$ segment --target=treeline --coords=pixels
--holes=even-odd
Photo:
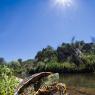
[[[95,44],[94,42],[88,43],[87,43],[83,41],[75,41],[74,43],[73,39],[71,43],[63,43],[55,49],[53,47],[49,46],[48,46],[37,53],[34,59],[31,59],[24,61],[21,59],[16,60],[18,61],[12,61],[9,63],[5,62],[3,58],[0,58],[0,64],[4,64],[8,66],[9,68],[13,69],[14,73],[14,74],[19,76],[19,75],[23,77],[24,76],[26,76],[33,73],[44,71],[49,71],[63,73],[84,73],[95,72]]]
[[[39,51],[35,57],[36,63],[36,67],[35,65],[34,71],[38,71],[36,72],[43,71],[50,71],[62,73],[81,73],[94,72],[95,70],[95,46],[94,42],[92,43],[86,43],[83,41],[77,41],[73,42],[73,41],[70,43],[63,43],[58,47],[57,48],[57,49],[52,48],[54,47],[48,46],[40,51]],[[32,73],[32,70],[31,71]]]

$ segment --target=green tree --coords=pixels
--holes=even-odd
[[[41,51],[39,51],[35,57],[36,60],[39,61],[47,62],[52,61],[56,61],[57,60],[57,56],[56,51],[50,46],[48,46]]]

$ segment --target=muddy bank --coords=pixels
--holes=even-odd
[[[82,88],[84,87],[78,88],[71,86],[72,87],[67,87],[67,93],[69,93],[71,95],[95,95],[95,88]]]

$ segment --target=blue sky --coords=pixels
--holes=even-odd
[[[65,7],[53,6],[53,2],[50,1],[52,0],[0,0],[0,44],[0,57],[4,57],[5,59],[9,61],[11,60],[15,60],[19,58],[22,58],[23,60],[27,59],[34,58],[37,52],[48,45],[50,45],[54,47],[55,48],[61,44],[63,42],[70,42],[73,36],[77,37],[76,38],[76,40],[83,40],[87,42],[91,41],[91,37],[95,35],[95,0],[72,0],[75,2],[74,5],[73,5],[69,7]]]

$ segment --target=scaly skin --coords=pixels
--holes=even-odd
[[[55,93],[59,92],[59,95],[66,95],[66,85],[63,83],[57,83],[51,86],[48,86],[40,88],[34,95],[53,95]]]

